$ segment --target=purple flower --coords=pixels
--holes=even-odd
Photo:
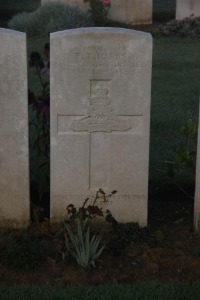
[[[38,108],[44,115],[49,116],[50,112],[50,101],[49,97],[46,99],[39,98],[36,102],[36,104]]]
[[[48,76],[49,78],[50,74],[50,64],[51,63],[47,62],[45,64],[44,62],[44,66],[41,70],[41,73],[44,75]]]

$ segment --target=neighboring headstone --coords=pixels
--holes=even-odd
[[[108,28],[87,28],[68,30],[51,34],[50,40],[51,46],[51,192],[51,221],[58,221],[66,216],[66,206],[71,203],[79,207],[87,196],[95,194],[97,189],[102,188],[106,193],[116,189],[119,193],[110,201],[108,206],[117,220],[123,222],[133,221],[138,222],[142,226],[147,224],[148,181],[149,137],[152,57],[152,39],[150,34],[132,30]]]
[[[29,204],[29,174],[28,145],[28,114],[27,83],[27,64],[26,41],[26,37],[25,33],[4,29],[0,29],[0,226],[22,226],[27,225],[30,218]]]
[[[196,166],[196,175],[195,192],[194,211],[194,227],[196,232],[200,232],[200,104],[199,106],[199,117],[198,134],[197,149]]]
[[[151,24],[152,22],[152,0],[111,0],[111,6],[109,10],[108,17],[108,19],[115,21],[132,25],[135,24]]]
[[[187,17],[199,17],[200,15],[200,0],[176,0],[176,19],[179,20],[183,19]]]
[[[119,22],[130,24],[130,25],[135,24],[151,24],[152,22],[152,0],[111,0],[111,5],[109,9],[108,18],[108,19]],[[78,7],[84,11],[87,11],[89,7],[89,3],[84,3],[84,0],[41,0],[41,3],[44,4],[51,2],[61,2]]]

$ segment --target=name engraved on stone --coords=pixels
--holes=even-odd
[[[71,53],[67,62],[66,61],[58,62],[60,61],[54,62],[54,67],[56,67],[62,72],[76,72],[87,73],[91,72],[94,74],[99,72],[103,73],[114,72],[125,74],[129,72],[134,70],[136,71],[140,68],[147,67],[144,63],[140,62],[138,58],[132,54],[131,59],[125,45],[120,48],[118,46],[114,47],[105,46],[95,47],[82,47],[78,48],[76,52]]]
[[[91,133],[100,131],[104,132],[121,131],[125,131],[131,129],[131,125],[129,119],[123,119],[119,116],[115,116],[112,106],[110,105],[111,99],[110,93],[110,89],[111,81],[105,81],[101,80],[99,81],[91,80],[90,83],[91,87],[90,88],[91,93],[90,98],[90,105],[88,108],[88,113],[83,117],[77,120],[73,120],[71,125],[71,129],[75,131],[87,131]]]
[[[103,59],[101,60],[112,59],[116,59],[120,60],[121,59],[125,60],[126,58],[126,54],[128,54],[124,51],[122,52],[88,52],[75,52],[75,59],[86,60],[96,60]]]

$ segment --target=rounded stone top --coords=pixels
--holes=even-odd
[[[152,38],[151,34],[146,32],[138,31],[130,29],[107,27],[84,27],[86,28],[81,28],[65,30],[52,33],[50,35],[51,38],[67,36],[82,34],[123,34],[132,36],[136,36],[140,37],[142,36],[148,38]]]
[[[22,32],[10,29],[2,28],[0,28],[0,35],[9,35],[18,36],[22,38],[22,37],[26,37],[26,33],[24,32]]]

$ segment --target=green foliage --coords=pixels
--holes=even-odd
[[[187,119],[191,119],[195,121],[198,119],[198,111],[200,87],[199,83],[200,73],[200,46],[199,39],[166,38],[154,38],[154,45],[153,58],[152,81],[151,115],[150,156],[149,175],[151,192],[155,192],[159,189],[163,187],[163,183],[167,181],[157,169],[165,170],[165,161],[174,161],[174,154],[178,144],[184,140],[184,136],[180,134],[180,129]],[[188,184],[192,190],[194,182],[182,181],[182,185]]]
[[[85,2],[89,2],[90,7],[89,11],[91,12],[92,16],[93,19],[96,25],[105,25],[107,20],[107,16],[111,1],[109,0],[82,0]]]
[[[30,36],[47,36],[49,33],[66,29],[71,29],[75,28],[92,26],[93,24],[89,13],[85,13],[81,11],[78,7],[72,7],[68,5],[61,3],[49,3],[40,7],[35,11],[30,13],[26,12],[23,12],[14,16],[8,23],[9,28],[25,32]]]
[[[103,216],[103,210],[98,205],[101,200],[103,205],[108,202],[108,199],[114,195],[117,191],[113,190],[110,194],[107,194],[100,188],[96,193],[90,205],[89,203],[90,198],[86,198],[80,208],[76,209],[72,203],[67,206],[68,215],[68,219],[64,223],[67,231],[65,235],[65,245],[67,251],[63,255],[64,260],[67,255],[71,254],[76,260],[78,264],[84,268],[87,268],[91,266],[95,267],[95,263],[101,254],[104,249],[104,245],[99,249],[101,241],[102,235],[102,231],[97,235],[93,234],[90,238],[90,224],[93,219],[98,216],[101,217]]]
[[[144,242],[150,242],[155,241],[155,237],[153,232],[151,228],[146,226],[144,227],[140,227],[138,223],[133,222],[130,222],[126,223],[118,223],[118,225],[116,227],[115,232],[117,233],[119,241],[120,240],[124,242],[122,243],[129,244],[135,242],[143,241]]]
[[[65,245],[70,254],[75,258],[77,262],[81,267],[86,268],[91,267],[89,266],[95,267],[95,263],[97,259],[98,259],[105,247],[104,244],[100,249],[100,243],[102,234],[101,232],[98,236],[94,235],[90,238],[90,229],[88,225],[87,227],[87,220],[83,221],[82,223],[79,219],[75,219],[75,224],[76,226],[74,232],[71,230],[68,224],[65,224],[67,232],[65,235]],[[64,256],[65,258],[66,254],[65,252]]]
[[[135,243],[140,242],[144,242],[152,244],[156,242],[155,234],[151,228],[146,226],[144,227],[140,227],[138,223],[132,222],[128,222],[126,223],[117,223],[114,227],[115,237],[114,237],[109,241],[108,246],[110,250],[112,250],[113,254],[116,255],[121,255],[126,247],[131,244],[132,245]]]
[[[195,17],[197,18],[190,17],[192,18],[186,18],[182,20],[174,20],[170,21],[165,25],[160,27],[160,32],[165,36],[169,36],[174,37],[174,36],[178,37],[182,37],[199,38],[200,36],[200,17]]]
[[[14,300],[18,299],[23,300],[33,300],[37,299],[48,300],[53,299],[60,300],[67,299],[73,300],[77,299],[82,300],[116,300],[162,300],[199,300],[200,290],[200,283],[195,283],[171,282],[166,284],[158,282],[153,282],[145,282],[129,284],[118,284],[116,283],[112,284],[92,286],[76,285],[66,285],[64,288],[50,285],[38,286],[34,285],[10,286],[1,286],[0,291],[0,298],[7,300]]]
[[[184,139],[176,148],[174,161],[166,161],[166,171],[162,171],[166,176],[168,179],[170,184],[171,183],[177,185],[181,190],[187,194],[187,192],[183,189],[179,183],[180,182],[182,181],[183,177],[187,177],[187,181],[193,181],[194,183],[195,177],[196,154],[196,145],[197,131],[197,127],[195,123],[190,119],[189,119],[181,129],[180,131],[184,137]]]
[[[45,251],[40,242],[38,238],[34,236],[31,236],[25,233],[26,234],[14,234],[9,237],[8,238],[5,245],[0,251],[0,261],[4,264],[14,268],[24,269],[29,270],[29,269],[34,270],[38,265],[46,260],[46,255]]]
[[[176,174],[181,174],[179,173],[183,170],[182,169],[187,167],[192,168],[193,172],[195,170],[196,154],[196,146],[194,142],[196,142],[197,132],[197,127],[195,123],[190,119],[186,122],[185,126],[182,127],[180,131],[185,137],[184,141],[179,144],[176,149],[175,157],[175,161],[173,162],[167,162],[173,164],[173,166],[175,170],[171,170],[168,174],[172,177]]]

